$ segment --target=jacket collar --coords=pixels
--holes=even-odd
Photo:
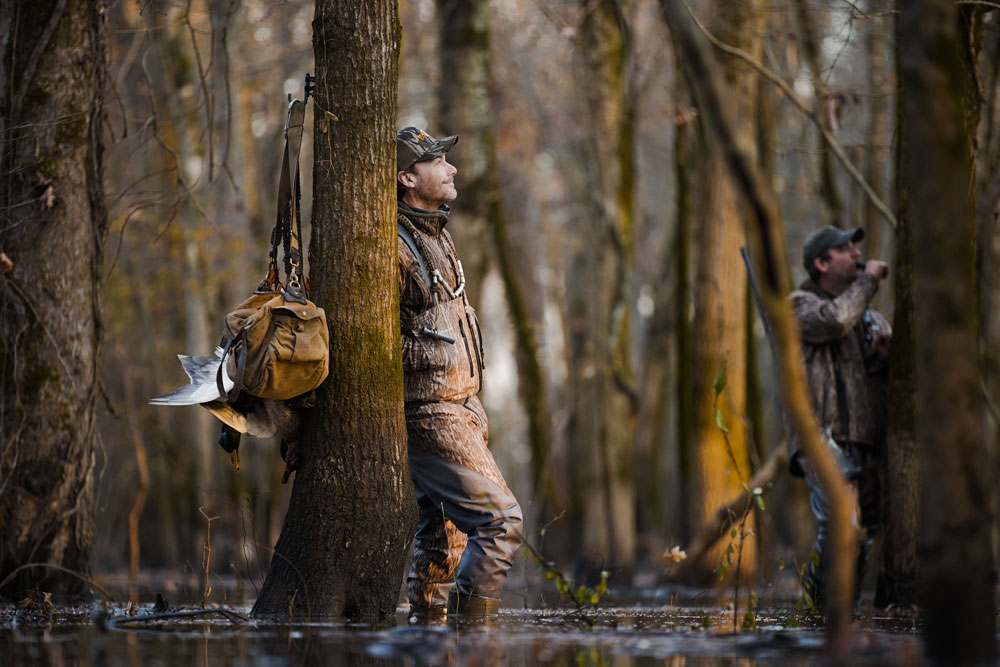
[[[448,221],[450,209],[447,205],[443,205],[439,210],[433,211],[412,207],[401,200],[397,200],[397,204],[399,213],[405,216],[421,231],[433,237],[440,235]]]
[[[818,286],[811,278],[806,278],[799,286],[800,290],[815,294],[821,298],[828,300],[832,300],[835,297]]]

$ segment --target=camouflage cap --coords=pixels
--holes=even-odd
[[[445,155],[454,145],[458,141],[458,136],[451,136],[438,140],[426,132],[415,127],[407,127],[397,132],[397,171],[407,171],[414,163]]]
[[[803,266],[808,271],[815,259],[819,257],[829,249],[845,245],[849,242],[861,242],[866,235],[862,228],[841,229],[828,225],[813,232],[807,237],[803,245]]]

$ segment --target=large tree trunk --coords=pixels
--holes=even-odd
[[[738,495],[751,476],[746,420],[746,306],[747,274],[738,249],[745,243],[745,208],[727,168],[725,156],[715,136],[705,131],[698,156],[700,179],[700,232],[693,236],[696,269],[694,286],[693,357],[693,453],[689,524],[695,531]],[[752,52],[760,50],[761,42],[753,23],[757,20],[755,3],[717,2],[715,8],[715,29],[722,40]],[[721,59],[727,80],[737,93],[731,103],[739,107],[738,117],[744,120],[737,129],[745,146],[755,147],[757,82],[744,64],[731,58]],[[716,566],[729,570],[737,565],[737,557],[726,557],[730,546],[741,551],[739,560],[741,575],[756,570],[756,540],[730,539],[728,535],[717,543],[691,572],[699,572],[704,581],[711,579]],[[713,390],[713,379],[723,370],[729,379],[719,397]],[[755,526],[752,515],[741,527],[744,535]],[[722,431],[715,416],[717,407],[729,432]]]
[[[330,376],[317,392],[318,403],[305,418],[301,462],[269,574],[252,613],[257,617],[372,618],[391,614],[395,609],[415,519],[415,506],[406,458],[399,323],[394,194],[396,101],[399,27],[395,0],[337,2],[322,0],[315,6],[314,41],[317,68],[314,143],[315,150],[313,227],[310,252],[314,301],[326,309],[331,335]]]
[[[994,523],[993,490],[983,440],[972,235],[974,178],[972,140],[976,129],[969,111],[970,64],[965,57],[969,44],[963,38],[976,34],[951,0],[915,0],[901,4],[899,53],[908,146],[920,146],[920,156],[912,155],[906,166],[912,233],[914,280],[917,375],[917,439],[920,448],[921,484],[919,555],[926,652],[930,659],[951,662],[987,662],[996,659],[994,587],[997,573],[990,542]]]
[[[102,187],[101,111],[106,71],[103,3],[98,0],[58,0],[30,3],[5,0],[0,3],[0,133],[3,143],[0,188],[0,248],[13,262],[12,270],[0,269],[0,499],[0,582],[28,563],[46,563],[82,573],[88,571],[94,528],[95,405],[101,393],[99,375],[102,332],[100,293],[103,244],[107,229]],[[75,591],[82,588],[78,579],[53,570],[30,568],[21,570],[2,591],[7,596],[40,584],[48,591]]]

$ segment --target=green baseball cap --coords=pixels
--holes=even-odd
[[[407,127],[397,132],[397,171],[406,171],[415,163],[445,155],[454,145],[458,140],[458,136],[450,136],[439,140],[430,135],[425,131],[415,127]]]
[[[813,232],[807,237],[803,245],[803,265],[807,271],[813,265],[813,261],[829,249],[845,245],[849,242],[861,242],[866,235],[862,228],[841,229],[828,225]]]

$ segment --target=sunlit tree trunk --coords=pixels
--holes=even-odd
[[[408,470],[403,404],[394,185],[399,29],[395,0],[319,1],[316,6],[314,41],[317,69],[315,100],[313,230],[310,249],[314,301],[325,308],[331,333],[330,376],[317,392],[317,405],[305,417],[301,467],[296,476],[285,520],[266,581],[252,613],[257,617],[370,618],[389,616],[395,609],[415,519],[415,503]]]
[[[965,54],[976,54],[979,9],[958,8],[949,0],[916,0],[900,4],[899,54],[908,146],[920,146],[919,155],[912,151],[906,165],[914,260],[915,352],[917,363],[917,437],[920,455],[920,533],[918,546],[926,655],[933,661],[988,663],[996,659],[995,610],[996,567],[990,541],[994,524],[993,487],[983,440],[972,235],[974,195],[973,138],[976,132],[978,91],[971,87],[972,64]]]
[[[87,574],[94,533],[95,408],[100,398],[101,294],[103,244],[108,227],[103,195],[102,124],[107,69],[102,1],[78,0],[28,3],[4,0],[0,5],[0,249],[11,262],[0,271],[0,582],[29,563],[45,563]],[[80,592],[84,582],[63,572],[38,567],[21,570],[0,592],[6,597],[40,585],[48,592]]]
[[[693,412],[692,364],[691,285],[691,230],[692,222],[691,199],[691,163],[690,154],[693,141],[690,121],[678,125],[674,145],[677,190],[676,223],[677,227],[674,239],[674,251],[672,255],[676,284],[674,295],[675,338],[676,350],[676,380],[674,384],[677,409],[677,420],[676,429],[679,477],[681,486],[681,533],[686,540],[699,528],[689,524],[690,506],[691,467],[694,447],[691,424]]]
[[[626,298],[633,237],[632,117],[627,102],[625,65],[628,51],[628,38],[621,6],[612,0],[588,1],[581,2],[579,52],[589,132],[582,139],[586,219],[578,221],[581,246],[576,252],[569,306],[572,378],[574,395],[570,426],[574,483],[573,522],[582,540],[578,561],[586,572],[611,567],[626,571],[633,563],[635,544],[633,453],[635,426],[634,384],[628,352],[630,341],[630,304]]]
[[[693,358],[693,452],[689,524],[694,530],[711,519],[718,508],[732,501],[751,476],[745,415],[746,407],[746,303],[747,275],[738,249],[746,243],[744,209],[715,136],[703,132],[699,155],[699,224],[693,227],[692,242],[696,264],[694,285]],[[723,41],[759,54],[761,42],[754,24],[758,20],[756,3],[717,2],[714,7],[714,30]],[[740,107],[736,117],[743,119],[737,130],[746,146],[755,146],[757,83],[755,77],[744,64],[728,59],[723,62],[727,80],[737,93],[730,102]],[[735,552],[727,557],[728,546],[743,550],[739,560],[742,574],[756,571],[756,545],[753,539],[730,538],[728,532],[694,569],[707,578],[720,564],[732,571],[738,563]],[[717,374],[724,371],[729,381],[718,398],[712,388]],[[740,531],[745,534],[755,526],[751,515]],[[716,419],[717,408],[728,431],[723,431]]]

